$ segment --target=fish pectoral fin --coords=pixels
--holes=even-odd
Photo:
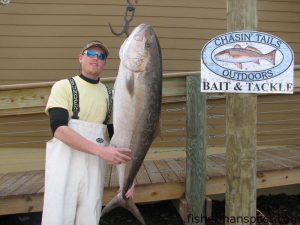
[[[235,63],[236,66],[240,69],[242,69],[242,63]]]
[[[126,86],[127,90],[131,97],[133,95],[134,91],[134,76],[131,74],[127,74],[126,81]]]

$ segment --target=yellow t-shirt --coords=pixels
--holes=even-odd
[[[79,104],[80,110],[78,115],[80,120],[91,122],[103,123],[106,117],[108,109],[109,103],[109,97],[106,86],[100,82],[96,84],[90,83],[84,80],[78,76],[73,77],[74,81],[75,80],[79,95]],[[72,110],[73,100],[71,85],[68,79],[63,79],[55,83],[52,88],[45,111],[48,115],[48,110],[51,108],[58,107],[63,108],[67,110],[69,114],[69,120],[73,114]],[[111,123],[111,120],[108,122]]]

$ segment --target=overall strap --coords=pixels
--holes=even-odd
[[[107,91],[108,95],[107,106],[107,112],[106,117],[103,123],[103,124],[107,125],[108,122],[111,117],[112,109],[113,105],[112,90],[106,86]]]
[[[72,99],[73,103],[72,106],[72,110],[73,114],[71,118],[74,119],[79,119],[79,118],[78,114],[80,110],[79,103],[79,94],[75,80],[72,78],[70,78],[68,79],[71,85],[72,95]]]

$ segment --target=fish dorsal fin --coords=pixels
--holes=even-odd
[[[256,48],[251,46],[247,46],[245,49],[256,52],[257,53],[262,54],[262,52]]]
[[[243,48],[238,44],[237,44],[233,47],[236,48]]]

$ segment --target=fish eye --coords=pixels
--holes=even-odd
[[[145,47],[148,48],[152,47],[151,46],[151,42],[147,41],[145,43]]]

